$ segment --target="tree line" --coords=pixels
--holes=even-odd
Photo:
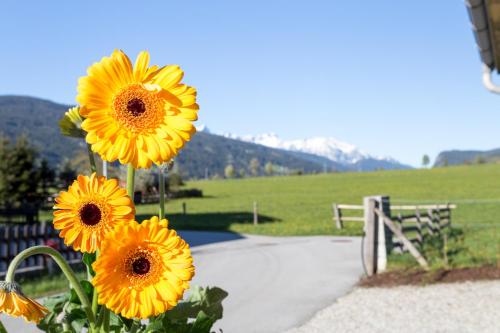
[[[224,170],[224,178],[245,178],[248,170],[249,175],[255,177],[263,174],[267,176],[287,174],[290,175],[299,175],[303,174],[303,170],[289,170],[288,168],[276,165],[269,161],[262,167],[260,161],[256,158],[252,158],[249,162],[248,169],[242,168],[236,170],[232,163],[227,164]]]
[[[20,136],[14,141],[9,140],[6,136],[0,134],[0,207],[9,208],[17,208],[28,205],[33,206],[39,206],[45,203],[50,195],[58,185],[67,186],[76,178],[76,171],[71,166],[69,162],[64,163],[57,169],[52,168],[46,160],[39,157],[39,153],[35,146],[31,144],[26,136]]]

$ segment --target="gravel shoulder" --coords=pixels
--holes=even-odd
[[[367,288],[357,287],[349,294],[340,298],[333,304],[317,313],[310,321],[298,328],[292,329],[287,333],[369,332],[500,332],[500,280],[491,281],[439,284],[424,286],[403,286],[391,288]]]

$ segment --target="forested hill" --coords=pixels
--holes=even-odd
[[[435,167],[450,165],[473,164],[487,163],[496,162],[500,162],[500,148],[486,151],[472,150],[456,150],[444,151],[439,153],[434,164]]]
[[[187,144],[180,154],[177,160],[181,171],[188,177],[201,178],[208,172],[209,176],[224,175],[224,169],[228,164],[232,164],[237,172],[244,170],[248,175],[250,162],[253,158],[258,160],[260,164],[260,173],[264,172],[264,166],[267,162],[271,162],[276,170],[284,173],[288,172],[301,171],[306,173],[321,172],[325,169],[330,170],[344,171],[345,167],[326,158],[310,154],[281,150],[231,139],[216,135],[200,132],[195,135],[191,142]],[[59,133],[58,122],[69,106],[37,98],[25,96],[0,96],[0,132],[12,139],[23,134],[27,136],[40,152],[41,157],[47,159],[52,166],[57,166],[66,157],[71,157],[86,148],[82,140],[65,137]]]

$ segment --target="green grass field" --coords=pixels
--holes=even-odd
[[[453,213],[453,223],[461,225],[500,225],[500,165],[479,165],[431,169],[427,170],[385,171],[365,173],[343,173],[285,177],[268,177],[227,180],[193,181],[187,183],[186,187],[202,188],[205,198],[171,200],[167,202],[167,214],[176,228],[227,230],[238,232],[278,235],[310,235],[339,233],[332,225],[331,202],[355,204],[361,204],[364,196],[381,194],[389,195],[393,204],[454,203],[459,206]],[[252,210],[253,200],[258,202],[259,214],[269,219],[256,227],[252,225]],[[148,215],[157,213],[157,205],[140,205],[137,209],[138,215]],[[345,230],[340,233],[359,233],[360,229],[356,223],[348,223]],[[182,202],[186,203],[189,216],[182,217]],[[207,215],[205,219],[198,218],[199,215]]]
[[[186,186],[202,189],[205,197],[197,199],[183,199],[168,201],[166,210],[172,226],[179,229],[216,230],[281,236],[298,235],[359,235],[363,232],[361,223],[349,222],[344,230],[337,230],[332,221],[331,202],[354,204],[361,204],[363,196],[383,194],[390,196],[392,204],[455,203],[458,207],[452,214],[452,224],[464,234],[450,241],[450,249],[453,265],[459,266],[497,263],[500,251],[500,164],[479,165],[441,168],[424,170],[386,171],[366,173],[343,173],[285,177],[268,177],[225,180],[195,181],[188,182]],[[157,205],[141,205],[137,207],[138,219],[144,218],[157,213]],[[253,217],[252,213],[253,201],[257,201],[261,224],[257,226],[252,225]],[[182,215],[182,202],[187,204],[187,215]]]
[[[381,194],[390,196],[392,204],[455,203],[458,207],[452,214],[453,235],[450,239],[449,248],[450,266],[471,266],[487,264],[498,265],[500,257],[500,165],[486,164],[421,170],[383,171],[364,173],[343,173],[279,177],[265,177],[225,180],[191,181],[186,184],[186,188],[198,188],[203,190],[204,198],[182,199],[167,201],[166,210],[172,227],[179,229],[202,230],[213,230],[281,236],[302,235],[362,235],[362,223],[346,222],[344,230],[337,230],[332,220],[331,203],[361,204],[364,196]],[[137,206],[137,220],[145,219],[158,212],[157,204]],[[392,255],[389,261],[397,267],[415,265],[414,260],[406,255]],[[441,255],[436,248],[425,247],[434,266],[442,264]],[[253,226],[253,201],[258,202],[260,225]],[[187,204],[187,215],[182,214],[182,203]],[[48,211],[42,218],[51,218]]]

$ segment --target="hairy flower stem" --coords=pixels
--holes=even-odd
[[[48,246],[34,246],[19,253],[11,262],[8,268],[5,279],[6,282],[14,282],[15,271],[19,264],[25,259],[33,255],[43,254],[51,257],[61,269],[63,273],[70,283],[70,284],[74,289],[81,302],[90,324],[90,332],[95,332],[95,317],[89,300],[77,278],[74,272],[59,252]]]
[[[98,318],[98,294],[96,288],[94,288],[92,296],[92,303],[91,307],[94,318]],[[97,168],[94,154],[91,149],[91,145],[87,144],[88,153],[91,173],[97,172]],[[91,273],[91,266],[93,262],[91,262],[87,267],[87,279],[90,283],[91,282],[93,277]],[[97,258],[99,254],[99,251],[97,250],[95,254],[95,257],[94,262]],[[97,330],[99,329],[99,325],[97,325]]]
[[[91,171],[91,173],[97,172],[97,169],[94,154],[91,149],[91,147],[88,143],[87,145],[88,153],[90,165]]]
[[[166,172],[166,168],[164,166],[160,166],[159,169],[159,192],[160,196],[159,201],[159,218],[160,220],[164,218],[165,216],[165,181],[164,172]]]
[[[127,192],[129,196],[133,201],[134,199],[134,182],[135,170],[131,163],[128,165],[127,174]]]
[[[92,312],[93,312],[95,317],[97,318],[98,316],[98,293],[96,288],[93,289],[92,302]],[[92,278],[92,274],[90,272],[91,265],[89,265],[88,270],[88,281],[91,282],[93,277]],[[97,258],[99,254],[99,249],[98,251],[97,249],[95,254],[97,260]]]

